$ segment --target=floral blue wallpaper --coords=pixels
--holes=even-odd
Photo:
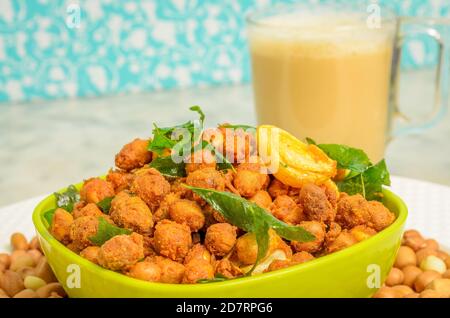
[[[166,89],[177,87],[200,86],[246,82],[250,81],[249,60],[246,46],[244,17],[250,10],[281,2],[297,2],[290,0],[130,0],[125,1],[96,0],[65,1],[61,0],[0,0],[0,102],[84,96]],[[385,0],[395,5],[401,14],[435,16],[450,16],[450,0]],[[405,65],[412,66],[434,60],[434,52],[427,42],[417,41],[405,56]],[[302,0],[313,2],[321,0]]]

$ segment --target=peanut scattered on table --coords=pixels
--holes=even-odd
[[[401,246],[394,265],[387,277],[384,284],[373,297],[378,298],[450,298],[450,255],[445,251],[441,250],[438,242],[433,239],[424,239],[417,230],[408,230],[404,234]],[[57,280],[40,248],[39,243],[35,236],[29,243],[22,233],[14,233],[11,237],[12,254],[0,253],[0,298],[57,298],[68,297],[61,285]]]
[[[10,241],[12,250],[11,254],[5,253],[0,253],[0,298],[56,298],[67,297],[62,287],[58,282],[40,248],[38,239],[35,236],[29,243],[22,233],[14,233],[11,237]]]
[[[416,230],[409,230],[404,233],[402,243],[393,267],[387,277],[384,284],[373,297],[376,298],[450,298],[450,255],[445,251],[441,250],[438,242],[433,239],[426,239]]]

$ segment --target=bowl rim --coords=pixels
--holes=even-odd
[[[388,227],[371,237],[352,246],[328,255],[322,256],[311,261],[275,271],[253,276],[243,277],[224,281],[199,284],[173,284],[154,282],[149,282],[133,278],[120,273],[106,269],[85,259],[69,249],[55,238],[51,235],[43,221],[43,213],[48,210],[43,208],[51,202],[56,202],[53,193],[44,199],[35,207],[32,217],[35,228],[38,234],[54,249],[58,250],[64,257],[82,268],[85,268],[95,275],[102,278],[106,281],[112,281],[115,283],[127,285],[136,289],[156,289],[168,292],[173,292],[175,288],[179,293],[207,290],[213,288],[238,286],[248,282],[269,281],[273,278],[305,271],[319,263],[333,263],[336,259],[345,258],[352,255],[356,255],[361,251],[366,249],[384,236],[388,236],[396,231],[403,226],[407,218],[408,212],[407,207],[403,200],[391,191],[384,188],[383,193],[385,200],[391,202],[397,207],[398,213],[394,222]],[[75,185],[78,189],[82,183]],[[66,188],[57,191],[62,193]]]

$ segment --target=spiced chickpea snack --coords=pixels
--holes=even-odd
[[[105,178],[91,178],[86,180],[79,192],[79,198],[72,194],[49,216],[51,233],[59,241],[86,259],[105,268],[145,281],[175,284],[181,283],[190,284],[211,280],[218,276],[230,279],[253,273],[263,273],[301,264],[348,247],[375,235],[394,222],[395,215],[376,199],[380,199],[383,181],[375,179],[364,195],[334,177],[340,175],[337,170],[339,158],[330,158],[320,145],[306,144],[289,136],[283,144],[291,143],[289,156],[283,156],[277,172],[267,166],[256,145],[258,131],[248,132],[238,126],[232,127],[236,137],[229,139],[200,135],[200,140],[192,139],[192,148],[196,150],[179,162],[172,159],[178,148],[161,145],[160,140],[169,138],[178,126],[153,130],[153,138],[135,139],[123,147],[115,158],[115,166]],[[231,126],[223,124],[216,131],[223,132]],[[194,128],[189,121],[181,127]],[[367,161],[367,169],[374,166]],[[223,155],[219,156],[219,149],[223,150]],[[348,190],[341,192],[340,187]]]

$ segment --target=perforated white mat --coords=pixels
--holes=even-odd
[[[445,246],[450,246],[450,187],[417,180],[400,177],[392,177],[392,191],[402,197],[408,206],[409,210],[409,216],[407,224],[407,228],[415,228],[419,230],[426,236],[435,238]],[[40,196],[5,207],[0,209],[0,251],[8,250],[10,234],[14,232],[19,231],[31,238],[34,234],[34,229],[31,218],[32,213],[34,208],[37,204],[44,196]]]

